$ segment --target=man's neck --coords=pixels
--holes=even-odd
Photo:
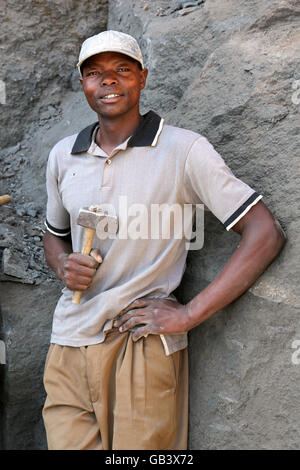
[[[142,119],[141,114],[137,113],[132,117],[124,119],[124,117],[113,119],[106,119],[99,115],[99,127],[98,131],[96,135],[96,141],[97,145],[109,155],[115,147],[119,145],[131,136],[135,131],[139,125]]]

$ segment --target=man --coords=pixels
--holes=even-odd
[[[169,126],[153,111],[141,116],[139,109],[140,94],[146,84],[147,74],[140,49],[134,38],[116,31],[105,31],[86,40],[82,45],[78,65],[82,87],[90,107],[97,113],[98,121],[79,133],[61,140],[51,151],[47,169],[48,205],[44,244],[46,260],[65,285],[54,314],[51,343],[46,362],[44,380],[47,396],[43,412],[49,449],[187,449],[188,388],[187,367],[187,332],[230,303],[248,289],[280,251],[285,241],[283,231],[253,189],[235,177],[206,138],[193,132]],[[137,204],[146,209],[141,218],[142,223],[149,220],[149,212],[155,203],[168,205],[203,204],[216,215],[228,230],[232,229],[241,236],[241,242],[218,277],[186,305],[179,304],[172,294],[182,278],[187,254],[184,237],[127,237],[121,236],[134,214],[130,209]],[[119,234],[115,238],[95,239],[90,256],[80,254],[83,229],[76,224],[79,208],[92,205],[114,208],[119,219]],[[82,292],[81,304],[72,304],[72,293],[77,290]]]

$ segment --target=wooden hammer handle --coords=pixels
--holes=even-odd
[[[2,205],[11,201],[11,197],[8,195],[2,195],[4,196],[0,196],[0,205]]]
[[[83,243],[82,247],[81,254],[89,255],[91,251],[95,232],[95,229],[87,227],[84,230]],[[77,304],[79,304],[81,299],[82,291],[74,291],[72,299],[72,303]]]

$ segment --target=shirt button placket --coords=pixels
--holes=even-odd
[[[111,158],[107,158],[105,161],[103,169],[103,173],[101,189],[111,189],[113,184],[113,168],[111,167],[112,161],[112,159]]]

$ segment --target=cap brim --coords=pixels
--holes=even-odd
[[[93,56],[104,52],[116,52],[130,57],[140,63],[142,67],[143,70],[144,68],[144,66],[143,61],[139,60],[137,57],[130,53],[124,52],[124,50],[120,50],[119,48],[105,48],[100,51],[98,50],[86,56],[80,61],[77,64],[78,69],[80,70],[80,68],[84,61]]]

